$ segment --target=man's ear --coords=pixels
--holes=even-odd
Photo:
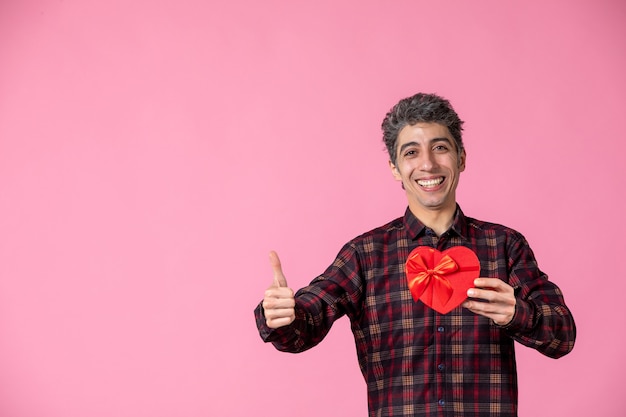
[[[390,160],[389,161],[389,166],[392,172],[392,174],[397,181],[402,181],[401,175],[398,169],[394,163]]]
[[[462,149],[460,154],[459,157],[458,165],[459,167],[459,172],[463,172],[465,170],[466,164],[466,153],[465,149]]]

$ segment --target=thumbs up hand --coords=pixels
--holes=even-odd
[[[269,256],[271,266],[273,271],[274,277],[272,285],[265,291],[265,296],[262,304],[263,306],[267,326],[274,329],[291,324],[295,319],[295,300],[294,293],[287,285],[286,279],[283,273],[280,261],[276,252],[272,251]]]

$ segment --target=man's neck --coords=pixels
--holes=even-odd
[[[453,222],[456,211],[456,205],[452,208],[437,210],[424,210],[423,207],[416,208],[410,207],[413,214],[427,227],[433,230],[437,236],[440,236],[449,229]]]

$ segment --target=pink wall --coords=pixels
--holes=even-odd
[[[291,287],[301,287],[328,265],[345,240],[404,213],[405,197],[389,172],[378,129],[385,112],[399,99],[418,91],[437,92],[449,98],[466,121],[467,170],[462,175],[458,199],[467,214],[515,227],[528,237],[543,269],[561,286],[577,320],[579,335],[573,354],[555,362],[519,345],[521,416],[624,416],[623,390],[625,327],[623,268],[610,266],[624,258],[624,120],[626,89],[626,5],[618,0],[502,2],[372,1],[249,1],[213,2],[204,0],[14,1],[0,1],[0,415],[4,417],[67,417],[274,416],[284,407],[292,416],[365,416],[365,386],[359,373],[347,319],[338,323],[322,346],[301,355],[281,354],[259,340],[251,312],[272,279],[266,252],[278,249]]]

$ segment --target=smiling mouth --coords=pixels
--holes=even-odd
[[[437,177],[439,178],[426,179],[418,180],[416,181],[419,186],[426,188],[430,188],[435,187],[439,185],[444,181],[444,177]]]

